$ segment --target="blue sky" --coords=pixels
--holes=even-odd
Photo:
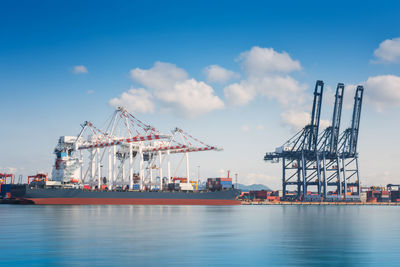
[[[243,183],[261,182],[277,187],[280,183],[280,168],[262,161],[265,152],[272,151],[291,137],[295,128],[292,121],[301,122],[304,117],[292,119],[294,113],[310,111],[310,97],[316,79],[324,80],[326,85],[334,89],[339,81],[350,85],[346,98],[352,103],[352,86],[365,83],[366,99],[363,110],[359,143],[361,174],[365,183],[383,184],[400,182],[396,165],[400,158],[397,136],[399,129],[400,101],[399,92],[400,60],[399,21],[400,4],[396,1],[367,1],[363,2],[335,1],[329,4],[318,1],[198,1],[139,1],[40,1],[2,1],[0,5],[0,98],[1,143],[0,168],[15,168],[17,174],[31,174],[41,170],[50,172],[53,161],[52,151],[59,135],[73,135],[79,132],[79,124],[88,119],[101,125],[112,111],[111,99],[121,99],[122,93],[143,88],[154,105],[153,110],[140,110],[130,102],[133,113],[164,131],[178,126],[209,143],[224,147],[224,152],[193,153],[190,161],[194,172],[200,164],[203,176],[217,176],[220,170],[230,169],[238,174]],[[130,71],[154,71],[156,62],[161,62],[162,70],[180,73],[184,76],[180,81],[184,90],[210,93],[209,97],[198,102],[220,99],[211,105],[200,106],[195,112],[184,106],[186,99],[172,100],[167,97],[178,97],[174,80],[169,89],[148,84],[158,78],[149,74],[145,80]],[[327,92],[323,108],[324,120],[330,120],[332,95]],[[292,90],[269,88],[279,78],[292,83]],[[212,82],[206,68],[213,65],[221,67]],[[343,114],[342,129],[350,124],[350,108]],[[82,73],[74,71],[76,66],[83,66]],[[270,83],[259,81],[269,76]]]

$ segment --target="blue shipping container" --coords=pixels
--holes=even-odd
[[[11,184],[3,184],[2,183],[1,188],[0,196],[5,197],[6,193],[10,193],[11,191]]]
[[[232,185],[232,181],[221,181],[221,185]]]
[[[140,184],[133,184],[133,188],[131,189],[135,190],[139,190],[140,188]]]

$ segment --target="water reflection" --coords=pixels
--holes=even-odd
[[[0,205],[2,232],[0,239],[4,245],[0,261],[1,265],[22,264],[28,266],[59,265],[98,266],[153,266],[158,265],[181,266],[238,266],[242,265],[271,266],[351,266],[396,265],[400,258],[396,250],[400,244],[400,228],[398,222],[400,218],[398,207],[320,206],[240,206],[234,207],[212,206],[16,206]]]

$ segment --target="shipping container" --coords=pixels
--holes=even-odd
[[[390,197],[392,201],[392,202],[396,202],[399,197],[400,199],[400,196],[399,191],[391,191],[390,193]]]
[[[83,188],[87,190],[90,190],[91,189],[90,185],[84,185]]]
[[[171,178],[172,180],[173,181],[175,182],[178,181],[182,183],[187,183],[187,178],[179,177],[173,177]]]
[[[0,196],[5,197],[6,193],[10,193],[11,191],[11,184],[1,184],[1,187]]]
[[[140,190],[140,184],[133,184],[132,189],[135,190]]]

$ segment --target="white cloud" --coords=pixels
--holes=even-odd
[[[349,85],[345,85],[343,101],[343,109],[347,109],[349,110],[353,109],[354,103],[354,98],[357,86],[358,85],[352,84],[347,84]]]
[[[78,74],[84,74],[88,73],[88,72],[87,68],[83,65],[76,65],[78,66],[74,66],[73,69],[73,73]]]
[[[256,46],[247,51],[240,54],[239,59],[242,63],[243,67],[245,71],[254,75],[261,75],[266,73],[279,72],[284,72],[286,73],[298,70],[301,70],[300,62],[291,58],[288,53],[284,52],[280,53],[276,51],[272,48],[262,48]]]
[[[353,108],[354,102],[354,97],[357,86],[358,85],[352,84],[345,84],[343,100],[342,108],[345,109],[350,110]],[[333,111],[334,101],[335,103],[336,86],[333,90],[333,88],[329,86],[325,86],[324,88],[323,97],[323,105],[327,107],[331,107]]]
[[[238,78],[239,76],[240,75],[232,71],[226,69],[218,65],[211,65],[203,69],[203,71],[205,74],[208,82],[215,83],[224,83],[231,79]]]
[[[382,111],[386,107],[396,107],[400,106],[400,77],[393,75],[382,75],[380,76],[369,77],[367,81],[363,83],[364,85],[366,100],[370,103],[374,105],[378,111]]]
[[[144,69],[136,68],[130,71],[131,76],[135,81],[139,83],[143,86],[151,89],[162,90],[172,88],[176,82],[186,80],[188,75],[184,69],[179,68],[175,65],[170,63],[159,62],[155,62],[154,66],[148,70]]]
[[[286,107],[296,105],[303,105],[307,97],[304,93],[307,87],[305,84],[301,84],[290,76],[288,75],[283,75],[269,74],[271,75],[258,76],[252,75],[247,78],[247,80],[243,80],[239,83],[235,83],[227,86],[224,89],[224,95],[230,105],[239,106],[246,105],[259,94],[278,101],[281,104]]]
[[[248,125],[244,124],[244,126],[243,124],[241,128],[243,132],[248,132],[250,129]]]
[[[94,94],[96,92],[93,90],[89,90],[88,89],[87,94]]]
[[[180,68],[173,64],[162,62],[155,62],[154,66],[149,69],[144,69],[136,68],[130,71],[132,79],[146,88],[150,94],[163,105],[160,109],[164,112],[172,111],[181,116],[189,118],[201,115],[215,110],[224,108],[224,103],[215,93],[212,87],[203,82],[188,78],[188,74],[184,69]],[[127,105],[132,101],[136,104],[130,106],[138,106],[137,95],[133,97],[128,93],[124,98]],[[143,106],[140,110],[144,110]],[[154,103],[153,108],[154,111]]]
[[[222,109],[224,108],[224,103],[218,96],[214,95],[214,91],[212,87],[203,82],[199,82],[193,79],[183,81],[175,83],[172,89],[168,90],[161,90],[157,91],[155,96],[163,102],[172,106],[177,113],[185,117],[194,117],[213,111],[211,110]]]
[[[235,83],[228,86],[224,88],[224,94],[228,104],[235,106],[240,106],[248,104],[256,95],[257,94],[256,90],[252,85],[247,83],[247,81],[242,81],[239,83]]]
[[[332,125],[330,124],[332,124],[330,120],[322,119],[320,119],[320,123],[319,130],[320,132],[327,128],[328,127]]]
[[[251,77],[249,80],[250,83],[259,90],[260,94],[266,96],[271,99],[275,99],[282,105],[286,107],[295,105],[299,105],[304,104],[306,97],[304,93],[307,86],[299,83],[299,82],[288,75],[280,76],[282,75],[267,75],[269,76],[257,77]]]
[[[388,39],[380,43],[379,47],[374,51],[374,55],[378,60],[378,62],[387,63],[396,63],[400,62],[400,38],[396,38],[392,39]]]
[[[288,110],[281,113],[281,119],[283,124],[288,126],[290,127],[292,132],[296,132],[300,130],[305,126],[311,123],[311,113],[300,110]],[[319,130],[321,131],[331,125],[331,124],[330,120],[320,119],[320,125]]]
[[[307,112],[303,111],[289,110],[281,113],[281,119],[283,124],[289,126],[293,132],[300,131],[298,130],[302,129],[305,125],[310,124],[311,119],[311,115]]]
[[[147,91],[143,88],[137,89],[132,88],[127,92],[122,93],[120,97],[111,99],[108,103],[113,107],[117,107],[121,106],[126,107],[128,111],[133,112],[149,113],[154,112],[154,105],[153,98],[152,94]]]
[[[302,127],[309,122],[310,115],[304,111],[304,105],[311,97],[306,93],[307,85],[301,83],[286,73],[301,70],[301,65],[299,61],[292,59],[288,53],[284,52],[278,52],[271,48],[252,47],[249,51],[242,52],[239,57],[239,61],[246,73],[246,77],[238,83],[234,83],[229,85],[224,88],[224,94],[228,103],[233,106],[240,106],[245,105],[259,95],[268,97],[271,100],[277,101],[281,106],[283,110],[281,118],[284,125],[289,125],[293,129],[297,129]]]

